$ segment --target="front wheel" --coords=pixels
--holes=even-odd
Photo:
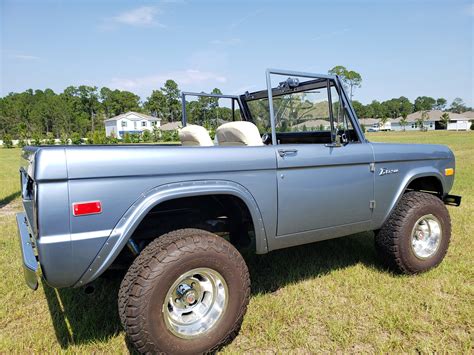
[[[206,231],[195,229],[183,229],[168,233],[151,242],[137,257],[124,278],[119,293],[119,309],[120,317],[129,339],[141,353],[168,353],[173,354],[210,352],[218,349],[232,340],[238,333],[249,301],[250,289],[249,274],[244,260],[237,250],[224,239]]]
[[[431,194],[413,191],[405,193],[399,203],[394,209],[389,218],[375,237],[375,243],[376,249],[382,260],[387,266],[396,271],[407,274],[413,274],[423,272],[435,267],[443,260],[449,245],[451,234],[451,225],[449,213],[443,202],[437,197]]]

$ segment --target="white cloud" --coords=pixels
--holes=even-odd
[[[113,23],[133,26],[148,27],[153,26],[166,27],[157,21],[156,16],[161,12],[158,8],[154,6],[143,6],[122,13],[110,19]]]
[[[17,55],[12,55],[13,58],[23,60],[39,60],[40,58],[41,57],[31,55],[15,54]]]
[[[227,79],[226,77],[213,72],[203,71],[192,69],[186,69],[188,70],[174,71],[166,73],[147,76],[134,78],[113,78],[111,81],[109,86],[123,90],[127,90],[139,92],[143,94],[148,94],[153,89],[158,89],[163,86],[166,80],[171,79],[175,80],[180,86],[189,86],[211,84],[219,84],[226,83]]]
[[[231,38],[229,39],[215,39],[211,41],[210,40],[210,44],[217,45],[237,45],[243,42],[242,41],[240,38]]]

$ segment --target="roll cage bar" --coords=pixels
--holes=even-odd
[[[224,98],[231,99],[232,111],[232,120],[235,121],[235,101],[239,106],[241,114],[245,121],[253,122],[252,116],[246,101],[251,101],[261,99],[268,99],[270,118],[272,145],[277,145],[276,126],[276,121],[273,102],[273,98],[290,93],[295,93],[317,88],[326,88],[328,91],[329,109],[331,132],[331,141],[335,144],[337,133],[337,129],[334,125],[333,111],[331,93],[331,84],[334,84],[340,98],[341,107],[347,114],[357,135],[361,141],[366,141],[355,112],[350,102],[342,84],[340,77],[336,75],[328,75],[286,70],[272,69],[266,69],[266,81],[267,89],[250,93],[247,92],[241,95],[209,94],[211,93],[181,92],[182,106],[182,126],[186,126],[187,119],[186,108],[186,96],[205,97]],[[276,88],[272,88],[271,79],[271,75],[278,75],[291,77],[299,77],[313,79],[300,83],[296,81],[294,86],[288,85],[280,85]]]

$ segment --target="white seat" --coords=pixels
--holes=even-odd
[[[260,146],[264,145],[261,138],[260,134],[256,125],[250,122],[244,121],[236,121],[227,123],[226,123],[218,127],[216,131],[216,135],[217,139],[219,145],[236,146],[242,145],[247,146]]]
[[[179,138],[183,146],[212,146],[214,145],[210,137],[208,131],[204,127],[196,125],[187,125],[179,130]]]

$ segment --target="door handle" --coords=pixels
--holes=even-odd
[[[282,157],[284,157],[288,155],[297,155],[295,154],[299,151],[296,149],[278,149],[278,154]]]

